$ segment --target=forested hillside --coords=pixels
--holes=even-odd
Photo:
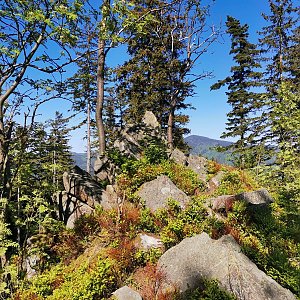
[[[269,8],[261,13],[263,22],[257,36],[251,36],[251,25],[228,15],[225,24],[212,24],[215,1],[177,0],[102,0],[11,0],[0,2],[0,299],[110,299],[122,299],[129,295],[142,299],[299,299],[300,257],[299,235],[300,229],[300,98],[299,0],[265,0]],[[231,138],[236,142],[223,144],[233,166],[208,160],[200,155],[185,155],[194,144],[193,137],[183,138],[190,132],[188,126],[197,84],[206,78],[214,78],[213,72],[199,67],[212,53],[211,47],[223,41],[224,36],[229,36],[232,65],[226,77],[212,80],[211,94],[220,89],[226,89],[224,96],[230,109],[222,138]],[[78,129],[85,133],[81,140],[86,152],[83,169],[75,167],[69,142]],[[54,117],[45,117],[54,100],[58,103]],[[217,260],[225,264],[218,272],[212,267]],[[213,159],[218,153],[206,153]],[[206,261],[211,261],[205,269],[201,269]],[[192,245],[200,245],[201,253]],[[114,50],[119,56],[110,56]],[[210,101],[209,97],[200,101]]]
[[[190,148],[190,153],[200,155],[205,157],[216,161],[222,164],[232,164],[232,152],[226,150],[226,147],[231,147],[232,143],[227,141],[211,139],[206,137],[194,135],[186,136],[184,140]]]

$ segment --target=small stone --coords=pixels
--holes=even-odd
[[[113,293],[113,299],[118,300],[142,300],[142,298],[139,293],[135,291],[127,286],[123,286],[125,287],[120,288]]]

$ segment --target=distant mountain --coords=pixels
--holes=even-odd
[[[218,152],[215,148],[219,146],[224,147],[229,146],[233,143],[228,141],[212,139],[207,137],[195,135],[190,135],[184,139],[187,144],[191,147],[190,153],[203,156],[209,159],[214,159],[218,162],[224,164],[232,164],[230,160],[231,152],[229,151],[222,152]]]
[[[214,149],[215,147],[220,146],[225,147],[231,145],[232,143],[227,141],[221,140],[212,139],[207,137],[195,135],[190,135],[184,139],[187,144],[191,147],[190,153],[203,156],[209,159],[214,159],[218,162],[224,164],[231,164],[230,159],[230,151],[223,152],[219,152]],[[80,153],[72,152],[72,157],[74,161],[74,164],[78,166],[84,170],[86,170],[86,153]],[[91,166],[93,167],[95,159],[93,156]]]
[[[80,153],[72,152],[72,158],[74,162],[74,165],[76,165],[80,167],[81,169],[86,170],[86,161],[87,157],[86,153]],[[91,165],[91,169],[93,169],[93,166],[95,161],[95,157],[92,157]]]

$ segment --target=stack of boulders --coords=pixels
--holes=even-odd
[[[157,120],[154,114],[150,111],[146,111],[142,120],[141,124],[127,124],[124,129],[120,129],[117,133],[117,138],[114,143],[114,148],[124,155],[138,159],[140,159],[142,155],[144,144],[147,140],[152,139],[156,139],[161,141],[166,142],[164,137],[162,134],[160,125]],[[105,156],[103,157],[97,157],[94,166],[94,170],[95,174],[99,180],[107,180],[112,184],[117,171],[117,167]]]
[[[94,179],[91,175],[77,166],[76,166],[69,172],[65,172],[63,176],[63,180],[65,191],[58,193],[56,197],[59,205],[59,209],[60,219],[64,221],[67,227],[71,228],[74,226],[74,222],[83,214],[89,214],[94,211],[94,210],[97,205],[101,205],[105,209],[117,208],[119,201],[115,186],[107,185],[104,189],[99,182]]]

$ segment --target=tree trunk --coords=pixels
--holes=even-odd
[[[173,133],[174,115],[175,107],[172,105],[171,105],[169,114],[168,119],[167,135],[168,147],[171,150],[173,150],[174,145],[173,144]]]
[[[105,55],[105,42],[103,39],[99,38],[98,45],[98,55],[97,78],[97,91],[96,114],[96,123],[98,136],[99,150],[99,156],[102,157],[105,155],[106,146],[105,141],[105,135],[103,119],[103,114],[104,92],[104,77]]]
[[[90,173],[91,159],[91,123],[90,125],[91,120],[90,116],[91,112],[90,105],[90,99],[88,99],[87,106],[87,153],[86,168],[86,172]]]

